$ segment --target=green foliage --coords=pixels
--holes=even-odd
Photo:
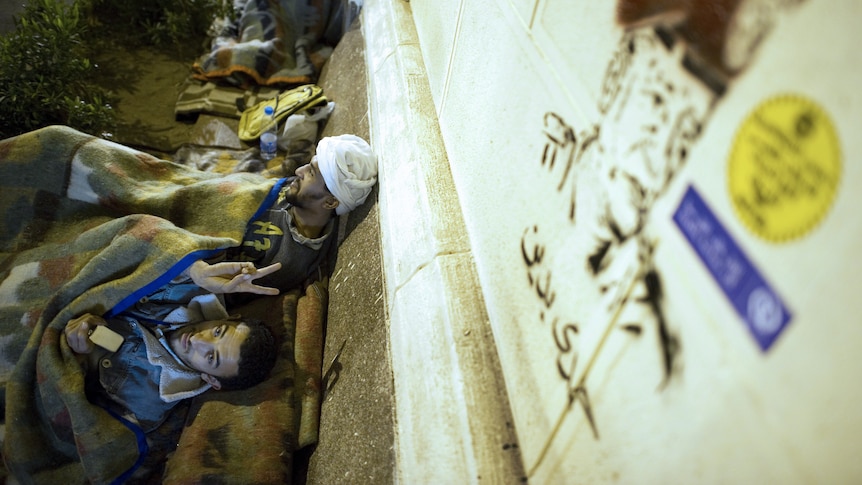
[[[144,45],[161,48],[174,47],[181,55],[191,47],[197,54],[201,48],[201,42],[206,38],[207,32],[215,18],[226,16],[232,12],[232,6],[228,0],[149,0],[145,2],[138,0],[77,0],[83,11],[87,12],[88,20],[106,31],[99,33],[104,37],[106,33],[112,38],[116,37],[133,45]]]
[[[72,98],[67,96],[63,98],[63,102],[68,118],[66,124],[86,133],[97,134],[107,138],[110,137],[110,133],[106,131],[115,126],[115,117],[110,105],[104,99],[101,94],[90,92],[90,101],[84,101],[79,95]]]
[[[107,93],[89,82],[95,68],[90,61],[82,37],[86,27],[77,5],[68,6],[60,0],[30,0],[21,16],[16,19],[16,31],[0,39],[0,139],[52,124],[65,124],[86,132],[99,135],[113,127],[113,111],[106,101]]]
[[[110,103],[110,92],[97,84],[97,67],[93,61],[98,50],[115,48],[118,44],[128,48],[146,46],[163,49],[173,47],[180,56],[198,55],[202,50],[208,30],[216,18],[232,14],[231,0],[75,0],[70,6],[68,0],[29,0],[23,13],[15,19],[16,31],[6,36],[0,36],[0,140],[52,124],[64,124],[98,136],[107,136],[115,127],[115,115]]]

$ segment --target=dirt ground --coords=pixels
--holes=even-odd
[[[147,48],[132,51],[118,50],[104,53],[96,60],[100,74],[96,81],[111,91],[119,99],[113,107],[117,117],[118,125],[112,139],[116,142],[151,152],[169,154],[174,152],[183,144],[191,141],[195,132],[195,123],[177,121],[174,114],[175,105],[183,85],[190,76],[193,59],[180,60],[173,56]]]

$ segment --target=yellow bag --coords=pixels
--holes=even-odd
[[[320,87],[314,84],[308,84],[291,89],[281,93],[275,98],[261,102],[242,112],[238,128],[238,137],[244,141],[251,141],[256,139],[269,127],[270,123],[264,112],[265,106],[272,106],[274,110],[274,118],[277,123],[292,114],[308,108],[325,105],[328,101]]]

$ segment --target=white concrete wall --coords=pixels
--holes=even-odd
[[[436,117],[431,92],[410,10],[406,1],[368,0],[364,4],[362,26],[366,43],[369,83],[369,125],[372,144],[380,159],[379,202],[384,272],[396,406],[396,454],[399,483],[422,484],[487,482],[504,483],[515,477],[524,476],[508,399],[463,217]]]
[[[378,108],[373,114],[373,143],[382,152],[381,200],[385,256],[398,407],[400,475],[405,483],[457,483],[483,480],[482,464],[497,463],[480,449],[512,449],[509,437],[496,440],[486,421],[510,412],[530,483],[814,483],[850,483],[862,480],[862,461],[855,457],[862,444],[862,362],[856,350],[862,339],[858,242],[862,236],[858,127],[862,126],[859,84],[862,4],[853,0],[752,0],[716,2],[517,0],[368,0],[365,20],[386,11],[386,19],[363,25],[367,37],[392,32],[384,55],[368,60]],[[496,350],[504,384],[464,363],[464,347]],[[655,4],[661,15],[637,23],[620,20],[618,11]],[[488,326],[494,338],[465,343],[463,337]],[[728,10],[725,24],[703,16],[723,4]],[[381,24],[411,15],[416,26]],[[494,397],[493,385],[506,389],[509,402]],[[673,3],[694,5],[694,12],[673,11]],[[691,190],[702,198],[706,208],[693,205]],[[516,465],[501,475],[520,480]]]

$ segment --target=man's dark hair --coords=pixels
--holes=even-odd
[[[238,372],[236,376],[219,378],[222,390],[236,390],[247,389],[260,383],[268,377],[275,364],[278,354],[275,338],[267,325],[262,321],[255,319],[245,319],[241,322],[249,327],[250,331],[240,348],[240,357],[238,365]]]

